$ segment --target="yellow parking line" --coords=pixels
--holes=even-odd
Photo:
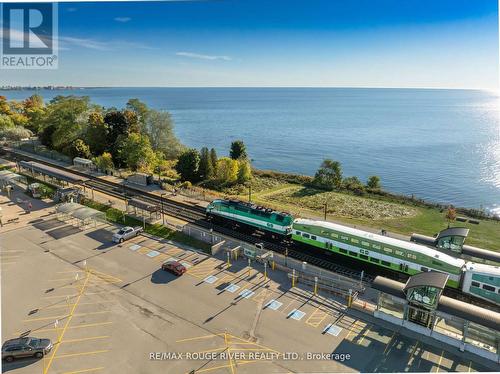
[[[89,372],[96,371],[104,369],[104,367],[95,367],[97,368],[93,368],[80,370],[68,372],[61,373],[64,374],[73,374],[84,373]]]
[[[72,319],[73,314],[83,294],[86,285],[90,277],[90,273],[87,273],[87,277],[86,278],[83,286],[76,301],[71,310],[69,318],[68,318],[62,331],[58,338],[58,342],[62,342],[64,337],[64,335]],[[53,360],[56,355],[57,352],[60,345],[59,344],[55,346],[55,347],[52,354],[46,367],[45,366],[44,374],[47,374],[51,366]]]
[[[369,332],[371,330],[371,326],[365,325],[365,332],[363,333],[361,338],[357,344],[360,345],[361,345],[361,344],[366,336]]]
[[[67,354],[53,357],[56,359],[57,359],[80,356],[97,354],[102,353],[109,352],[109,350],[100,350],[96,351],[84,352],[79,353]]]
[[[64,318],[68,316],[69,315],[62,315],[60,316],[53,316],[36,318],[23,320],[23,322],[29,322],[47,320],[54,320]],[[106,311],[91,312],[85,313],[78,313],[72,315],[74,316],[82,316],[91,315],[102,314],[112,312],[108,310]]]
[[[91,337],[75,339],[66,340],[60,343],[62,344],[79,342],[84,341],[92,340],[105,339],[111,337],[109,336],[94,336],[96,337]]]
[[[444,354],[444,350],[442,350],[439,360],[437,365],[436,370],[435,372],[439,372],[439,370],[442,360]]]
[[[178,343],[183,342],[196,340],[203,339],[211,338],[223,335],[225,334],[221,333],[219,334],[213,334],[202,336],[189,338],[178,340],[175,342]]]
[[[391,343],[393,339],[396,334],[396,332],[394,332],[387,344],[385,349],[383,353],[385,355],[390,346],[390,342]]]
[[[263,302],[267,296],[267,290],[265,289],[263,289],[259,294],[252,298],[254,300],[257,302]]]
[[[359,321],[360,320],[356,320],[352,325],[350,330],[349,331],[349,332],[345,339],[348,340],[349,340],[350,335],[354,333],[355,332],[355,328],[356,328]]]
[[[317,328],[323,321],[327,316],[328,314],[320,309],[318,306],[306,321],[305,323],[313,327]],[[312,319],[315,322],[311,322]]]
[[[73,306],[75,304],[65,304],[63,305],[57,305],[45,307],[41,307],[37,309],[39,310],[53,309],[68,308],[69,306]],[[104,301],[92,302],[81,303],[78,305],[93,305],[107,303],[115,303],[115,301],[113,300],[102,300]]]

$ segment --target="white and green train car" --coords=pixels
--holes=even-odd
[[[496,304],[500,304],[500,268],[496,266],[467,262],[466,266],[466,270],[464,273],[462,289],[464,293],[468,293],[477,297],[495,302]]]
[[[296,219],[292,226],[292,240],[303,243],[374,265],[379,267],[411,275],[426,271],[436,271],[449,273],[448,286],[455,288],[460,288],[460,282],[465,261],[448,255],[425,246],[344,226],[329,222],[304,219]]]
[[[206,214],[209,219],[218,218],[223,220],[236,222],[269,232],[283,236],[287,236],[290,234],[293,218],[290,214],[279,212],[250,203],[234,200],[221,200],[213,200],[206,208]]]

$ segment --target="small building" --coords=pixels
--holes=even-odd
[[[73,165],[80,170],[89,171],[95,170],[95,166],[93,162],[91,160],[83,158],[77,157],[76,156],[73,160]]]
[[[159,206],[157,204],[148,202],[137,198],[133,198],[128,201],[126,210],[127,214],[143,219],[148,222],[153,222],[161,218]]]
[[[146,186],[152,183],[152,177],[145,173],[134,173],[127,177],[127,182],[143,186]]]

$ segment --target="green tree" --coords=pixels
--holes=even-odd
[[[236,160],[242,158],[247,158],[246,147],[242,140],[236,140],[231,143],[230,156],[232,159]]]
[[[176,166],[176,170],[180,175],[182,180],[185,181],[196,182],[200,180],[199,175],[200,153],[195,149],[188,149],[181,154],[178,159]]]
[[[86,158],[90,158],[91,155],[89,147],[82,139],[76,139],[64,148],[64,153],[70,157],[72,158],[79,157]]]
[[[453,206],[449,206],[446,212],[445,217],[448,221],[448,228],[450,228],[451,222],[455,220],[457,216],[457,214],[456,210]]]
[[[353,191],[358,194],[362,194],[364,191],[364,186],[357,176],[352,176],[344,179],[343,184],[346,189]]]
[[[79,138],[86,123],[86,118],[82,116],[89,110],[89,97],[63,96],[57,96],[49,102],[44,122],[44,127],[49,126],[54,126],[54,130],[52,134],[52,138],[48,146],[57,150],[61,150],[75,140]],[[81,121],[83,117],[85,120]]]
[[[171,116],[168,112],[152,110],[150,110],[145,120],[143,132],[149,136],[153,149],[156,150],[161,151],[167,159],[176,159],[182,152],[184,147],[181,144],[174,133],[173,126],[173,122]]]
[[[25,126],[31,130],[35,133],[37,133],[41,130],[44,125],[46,110],[43,100],[42,96],[35,94],[24,100],[23,104],[24,108],[24,114],[28,120]]]
[[[237,176],[238,183],[242,184],[248,182],[252,177],[252,172],[250,162],[246,159],[241,159],[239,160],[238,161],[238,178]]]
[[[8,128],[12,128],[15,126],[14,123],[10,117],[10,116],[4,114],[0,114],[0,130],[2,130]]]
[[[224,185],[224,184],[228,185],[233,184],[237,181],[238,177],[238,161],[227,157],[222,157],[217,162],[217,170],[216,179],[220,184]]]
[[[98,169],[102,171],[108,171],[113,169],[114,167],[112,156],[109,152],[104,152],[103,154],[94,158],[94,162]]]
[[[200,179],[203,180],[207,180],[213,178],[214,174],[214,165],[213,167],[211,156],[210,158],[210,153],[207,147],[203,147],[200,151],[200,158],[199,171]]]
[[[98,155],[102,154],[105,150],[110,149],[112,145],[108,144],[108,127],[104,120],[102,113],[94,111],[89,114],[87,130],[85,134],[85,140],[89,147],[92,154]]]
[[[136,133],[131,133],[126,139],[121,150],[122,154],[122,159],[125,160],[126,165],[131,169],[135,171],[147,172],[151,172],[154,166],[157,162],[157,157],[150,144],[148,136]]]
[[[340,163],[336,161],[329,159],[325,159],[316,173],[313,181],[313,185],[319,188],[329,190],[340,189],[342,186],[342,171]]]
[[[52,139],[53,135],[56,130],[56,126],[54,125],[48,125],[43,128],[39,134],[39,139],[42,144],[49,148],[53,148]]]
[[[380,177],[375,175],[369,177],[367,183],[367,187],[370,189],[375,190],[379,190],[381,187],[380,181]]]
[[[146,122],[148,116],[150,112],[150,111],[146,104],[142,102],[138,99],[136,98],[132,98],[127,102],[126,107],[127,109],[132,111],[136,113],[141,128],[141,132],[143,132]]]
[[[217,163],[218,159],[216,151],[214,148],[211,148],[210,153],[210,159],[213,166],[213,174],[215,177],[217,170]]]

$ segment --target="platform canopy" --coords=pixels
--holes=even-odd
[[[42,164],[37,162],[29,161],[20,161],[19,164],[22,168],[28,169],[32,172],[36,172],[40,174],[45,175],[61,180],[72,183],[80,183],[84,182],[88,180],[88,178],[75,174],[53,167]]]
[[[150,212],[156,212],[158,209],[158,205],[154,203],[147,202],[143,200],[137,198],[133,198],[128,201],[128,205],[143,210]]]

